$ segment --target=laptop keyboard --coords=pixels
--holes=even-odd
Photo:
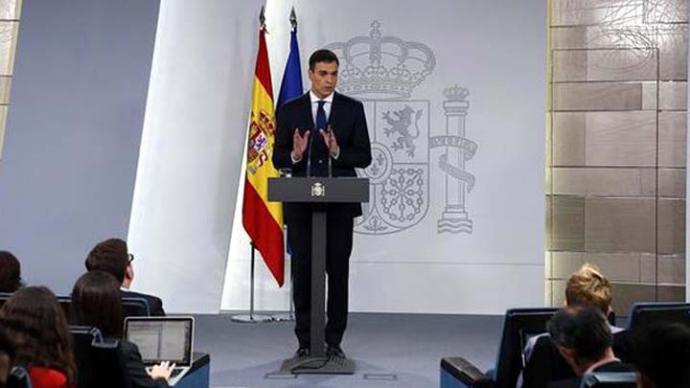
[[[172,379],[176,377],[185,370],[183,369],[185,368],[181,368],[175,367],[177,368],[173,368],[172,373],[171,371],[170,379]]]

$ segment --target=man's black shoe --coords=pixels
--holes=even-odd
[[[310,355],[310,351],[309,348],[305,347],[301,347],[296,351],[295,356],[298,358],[308,357]]]
[[[346,358],[346,356],[344,352],[339,345],[327,345],[326,351],[326,355],[329,357],[336,358],[342,358],[342,359]]]

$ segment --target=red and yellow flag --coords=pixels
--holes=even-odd
[[[251,122],[249,126],[246,175],[244,191],[243,214],[243,224],[254,245],[260,252],[267,266],[280,286],[284,283],[284,254],[282,205],[278,202],[269,202],[267,193],[268,185],[268,178],[280,176],[272,161],[272,154],[276,131],[275,118],[269,62],[265,39],[265,32],[262,26],[259,37],[259,44],[252,95]]]

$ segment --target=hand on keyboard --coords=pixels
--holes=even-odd
[[[170,378],[172,371],[176,364],[165,361],[157,365],[147,368],[147,373],[154,379],[158,379],[162,378],[166,380],[166,381]]]

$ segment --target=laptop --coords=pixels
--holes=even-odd
[[[147,370],[163,361],[168,361],[176,365],[172,372],[168,382],[170,386],[174,386],[190,369],[192,364],[194,329],[194,317],[127,317],[125,321],[124,334],[125,339],[137,345]]]

